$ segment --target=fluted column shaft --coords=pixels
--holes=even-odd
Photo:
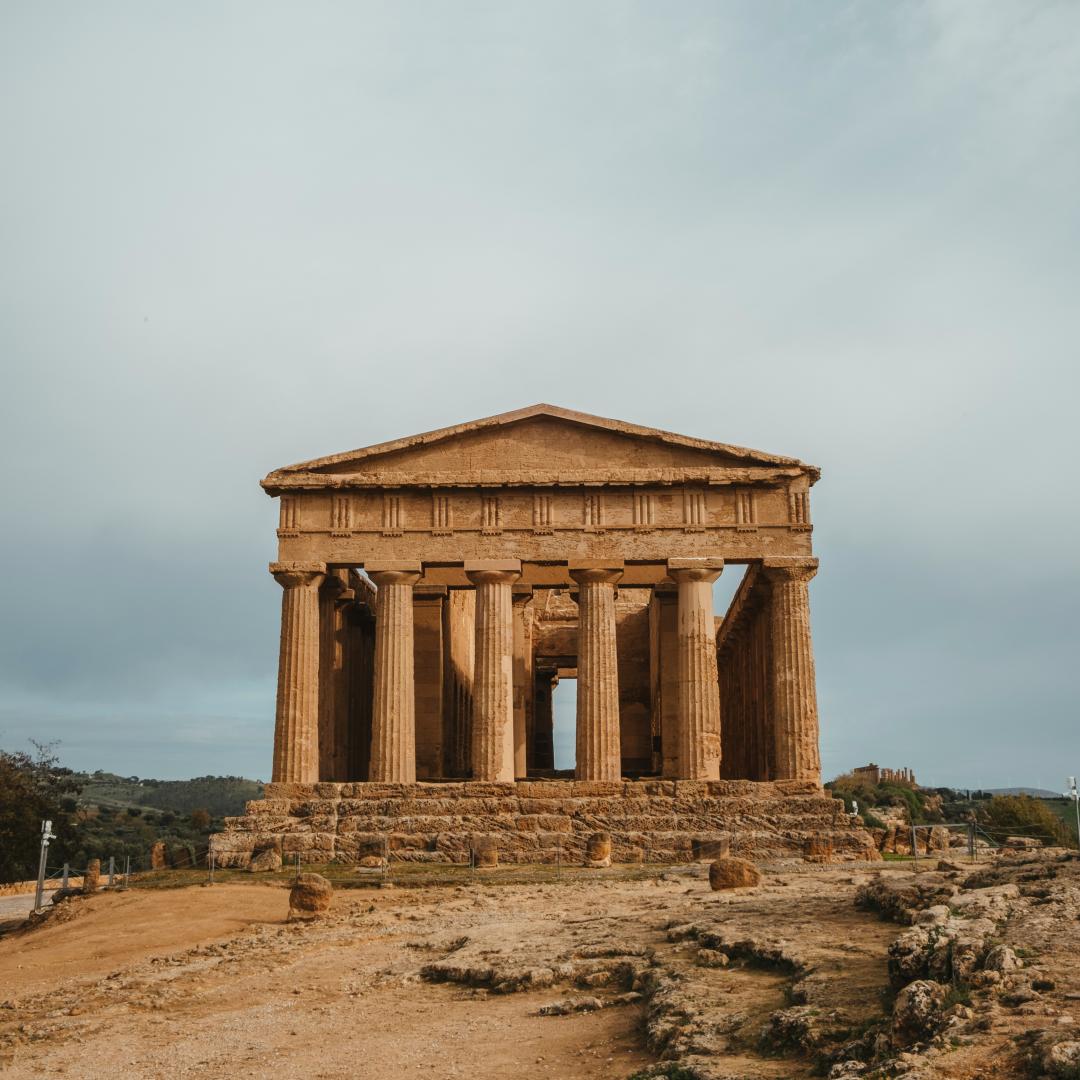
[[[680,778],[696,780],[718,780],[720,773],[720,706],[716,651],[716,637],[712,598],[712,586],[722,572],[723,564],[721,559],[669,559],[668,573],[678,586],[678,606],[677,623]]]
[[[320,564],[271,563],[271,572],[283,589],[273,766],[272,775],[275,782],[316,783],[319,779],[319,744],[318,721],[319,693],[319,588],[325,577],[325,567]]]
[[[348,570],[336,569],[328,571],[320,594],[319,758],[319,780],[343,781],[348,779],[348,707],[345,663],[346,607],[354,596],[348,584]]]
[[[472,739],[472,770],[474,781],[514,781],[513,640],[512,584],[520,575],[520,568],[472,568],[466,563],[466,574],[476,587],[476,631]]]
[[[621,756],[617,646],[616,642],[615,587],[622,574],[622,569],[570,569],[570,575],[578,584],[579,619],[576,736],[576,777],[581,780],[616,781],[621,777]]]
[[[770,614],[771,682],[775,740],[775,778],[809,780],[820,783],[819,727],[815,671],[810,624],[808,584],[817,572],[817,559],[786,560],[777,558],[764,560],[764,571],[771,586]]]
[[[420,575],[418,571],[369,569],[368,574],[377,586],[374,673],[375,679],[369,776],[373,782],[414,783],[416,778],[413,589]]]

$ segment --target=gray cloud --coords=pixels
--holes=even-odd
[[[0,435],[5,453],[0,718],[2,745],[56,736],[73,764],[166,776],[229,770],[265,776],[269,759],[278,595],[264,568],[273,552],[274,509],[255,484],[271,467],[541,400],[802,457],[824,466],[814,508],[822,571],[812,590],[827,771],[873,756],[942,783],[1057,783],[1076,767],[1078,508],[1064,469],[1076,453],[1080,14],[1073,5],[543,4],[186,5],[172,10],[120,3],[9,8],[0,40],[0,115],[6,162],[0,181]]]

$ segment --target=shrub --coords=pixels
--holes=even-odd
[[[1070,843],[1070,833],[1064,824],[1045,804],[1043,800],[1026,795],[994,796],[987,804],[980,808],[978,813],[979,823],[986,832],[999,841],[1010,835],[1017,835],[1036,838],[1049,845],[1066,846]]]

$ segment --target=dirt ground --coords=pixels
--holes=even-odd
[[[482,878],[465,885],[337,890],[331,915],[313,923],[288,922],[288,891],[279,881],[130,891],[77,900],[45,925],[0,937],[0,1072],[13,1079],[47,1076],[381,1078],[403,1076],[498,1078],[528,1076],[626,1079],[666,1059],[707,1065],[678,1075],[794,1080],[818,1074],[805,1046],[762,1043],[762,1031],[796,1001],[812,1002],[809,1012],[849,1034],[889,1021],[889,948],[903,928],[855,905],[856,890],[876,875],[841,867],[774,870],[758,888],[713,894],[698,867],[665,874],[661,880],[597,880],[547,884],[498,884]],[[963,1076],[1008,1076],[980,1069],[965,1051]],[[902,883],[908,870],[885,866],[878,873]],[[1062,962],[1054,976],[1069,978]]]

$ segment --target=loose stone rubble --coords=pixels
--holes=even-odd
[[[281,1002],[293,1011],[274,1053],[288,1055],[288,1065],[233,1054],[231,1067],[267,1079],[299,1069],[313,1044],[327,1049],[319,1065],[325,1076],[349,1076],[356,1062],[332,1052],[335,1031],[389,1022],[428,1002],[454,1010],[458,1026],[511,1002],[505,1039],[514,1040],[513,1016],[541,1017],[553,1027],[590,1016],[641,1031],[639,1050],[653,1061],[622,1073],[704,1080],[808,1080],[813,1076],[867,1080],[1065,1080],[1074,1076],[1080,1042],[1080,939],[1080,860],[1051,852],[1002,859],[986,867],[920,872],[881,863],[849,868],[791,862],[772,864],[756,888],[712,892],[704,864],[668,871],[655,880],[616,881],[605,872],[581,871],[574,881],[532,885],[499,884],[499,869],[451,887],[337,892],[334,908],[312,923],[255,926],[225,941],[115,969],[111,976],[0,1004],[0,1062],[13,1064],[14,1080],[65,1070],[83,1048],[97,1060],[119,1041],[129,1056],[109,1068],[123,1072],[129,1060],[161,1060],[163,1072],[126,1068],[129,1075],[203,1076],[209,1030],[200,1027],[211,987],[223,1015],[232,1016],[254,996],[267,1003],[242,1014],[260,1048],[275,1042]],[[175,1069],[170,1033],[154,1025],[187,1002],[192,1047],[186,1070]],[[99,904],[139,904],[138,890],[87,897],[62,906],[94,911]],[[186,908],[216,891],[199,889],[183,902]],[[273,892],[248,884],[242,892]]]
[[[330,910],[333,897],[333,887],[325,877],[315,873],[301,873],[296,878],[289,895],[289,910],[290,918],[309,918],[321,915]]]
[[[760,884],[762,877],[761,872],[752,863],[742,859],[729,857],[715,860],[709,867],[709,886],[715,891],[727,889],[752,887]]]

